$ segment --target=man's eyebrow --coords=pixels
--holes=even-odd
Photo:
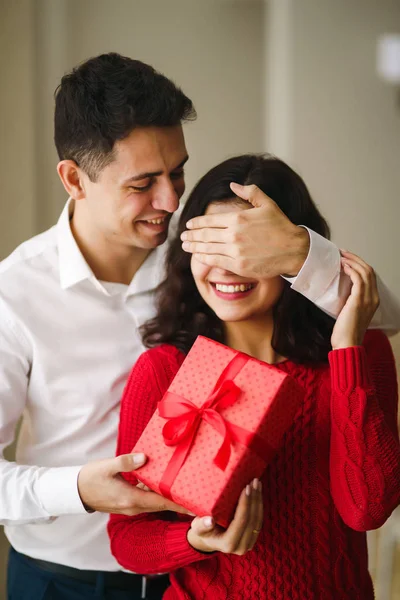
[[[124,185],[130,182],[139,181],[145,179],[154,177],[162,175],[163,171],[158,171],[154,172],[146,172],[133,176],[129,178],[123,182]],[[187,162],[189,158],[188,154],[180,164],[173,168],[171,172],[172,172],[183,167],[186,162]]]

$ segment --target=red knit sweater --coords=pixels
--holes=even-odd
[[[375,597],[367,567],[366,530],[380,527],[400,501],[400,453],[397,426],[397,387],[394,360],[388,340],[380,331],[367,333],[363,347],[354,347],[330,352],[328,366],[306,366],[287,361],[275,366],[296,379],[305,389],[303,405],[290,429],[285,436],[283,445],[263,476],[264,512],[263,529],[253,550],[242,556],[215,553],[210,555],[199,553],[188,544],[186,536],[191,519],[170,513],[143,514],[135,517],[112,515],[109,524],[112,553],[124,568],[141,573],[171,572],[171,585],[163,599],[265,600],[369,600]],[[172,346],[164,345],[143,354],[133,368],[122,399],[118,446],[118,454],[130,452],[183,361],[185,356]],[[126,479],[135,484],[134,474],[127,474]]]

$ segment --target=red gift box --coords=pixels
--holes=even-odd
[[[210,515],[222,526],[227,527],[232,518],[241,490],[255,477],[260,478],[280,444],[284,433],[290,426],[303,397],[303,390],[295,380],[277,368],[199,335],[135,447],[134,451],[144,452],[149,458],[146,464],[135,472],[137,478],[150,488],[200,516]]]

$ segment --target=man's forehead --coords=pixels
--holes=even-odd
[[[116,142],[115,149],[120,156],[131,156],[140,160],[147,160],[153,156],[168,154],[182,151],[185,146],[185,141],[181,125],[173,127],[158,127],[136,128],[125,139]]]
[[[134,130],[124,139],[117,142],[114,147],[115,159],[111,165],[115,171],[119,171],[119,176],[123,178],[133,176],[139,173],[158,171],[170,170],[175,168],[187,158],[187,153],[182,128],[180,125],[175,127],[160,127],[138,128]]]

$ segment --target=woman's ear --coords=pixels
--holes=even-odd
[[[84,199],[85,195],[85,191],[83,179],[83,173],[76,163],[72,160],[61,160],[57,166],[57,171],[65,189],[70,197],[76,200]]]

